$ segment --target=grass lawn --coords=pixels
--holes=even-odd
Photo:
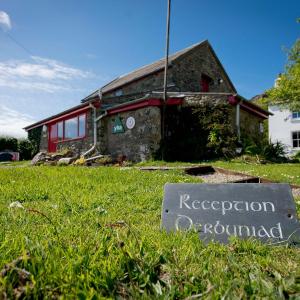
[[[239,161],[229,161],[231,162],[223,161],[218,161],[211,164],[215,165],[215,166],[243,172],[249,174],[258,176],[266,178],[276,182],[288,183],[293,184],[300,185],[300,163],[278,164],[249,164],[243,163]]]
[[[277,164],[273,163],[265,164],[245,163],[240,160],[235,160],[227,161],[224,160],[220,161],[214,161],[188,162],[177,162],[155,161],[151,161],[143,162],[136,165],[141,167],[152,166],[170,166],[174,167],[179,166],[186,166],[209,165],[228,169],[262,177],[269,179],[276,182],[288,183],[298,185],[300,185],[300,163],[293,163]]]
[[[196,295],[205,299],[234,299],[263,298],[284,299],[289,298],[300,299],[300,250],[282,246],[272,247],[253,241],[243,241],[233,240],[228,246],[211,243],[205,246],[194,232],[170,234],[160,231],[161,207],[164,184],[168,182],[200,182],[197,178],[185,175],[179,170],[142,172],[136,169],[111,167],[90,168],[84,167],[17,167],[0,167],[0,299],[27,295],[27,298],[50,298],[55,299],[61,297],[73,299],[125,298],[140,299],[196,299]],[[238,170],[243,167],[220,162],[214,164]],[[14,201],[20,201],[24,208],[7,208]],[[270,171],[270,176],[283,178]],[[297,178],[292,178],[293,182],[298,183]],[[262,175],[267,171],[259,169]]]

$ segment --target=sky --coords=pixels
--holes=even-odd
[[[0,135],[9,135],[19,137],[27,136],[22,127],[79,104],[81,100],[95,90],[116,77],[149,63],[156,61],[164,56],[167,0],[87,0],[83,1],[67,0],[0,0]],[[295,20],[300,17],[300,0],[289,0],[172,0],[170,43],[170,53],[177,51],[203,40],[208,39],[240,95],[249,99],[271,87],[278,74],[283,71],[287,58],[284,48],[290,48],[299,36],[300,26]]]

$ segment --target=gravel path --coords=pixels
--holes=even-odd
[[[294,197],[300,197],[300,188],[293,188],[292,191]]]
[[[246,179],[249,177],[247,176],[233,175],[229,175],[221,173],[216,172],[216,173],[205,175],[200,175],[199,177],[206,183],[227,183],[234,182],[240,180]],[[292,192],[294,197],[300,197],[300,188],[292,188]]]
[[[199,177],[206,183],[225,183],[232,182],[240,180],[247,179],[248,177],[249,176],[235,175],[231,175],[215,172],[216,173],[205,175],[200,175]]]

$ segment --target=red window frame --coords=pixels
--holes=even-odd
[[[53,123],[50,125],[52,129],[53,128],[52,126],[56,126],[56,135],[53,139],[51,135],[50,138],[50,140],[54,143],[64,142],[68,141],[79,140],[86,138],[87,130],[87,114],[85,111],[84,113],[80,113],[75,115],[69,116],[54,123]],[[65,135],[65,121],[75,118],[77,119],[77,136],[73,138],[66,138]],[[79,120],[80,116],[84,116],[84,128],[85,130],[84,135],[80,136],[79,135]],[[60,140],[60,137],[58,135],[58,124],[62,122],[63,124],[62,128],[63,130],[62,138]]]

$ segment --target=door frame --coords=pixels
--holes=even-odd
[[[58,135],[57,132],[57,123],[53,123],[48,125],[48,152],[52,153],[55,152],[56,152],[57,148]]]

